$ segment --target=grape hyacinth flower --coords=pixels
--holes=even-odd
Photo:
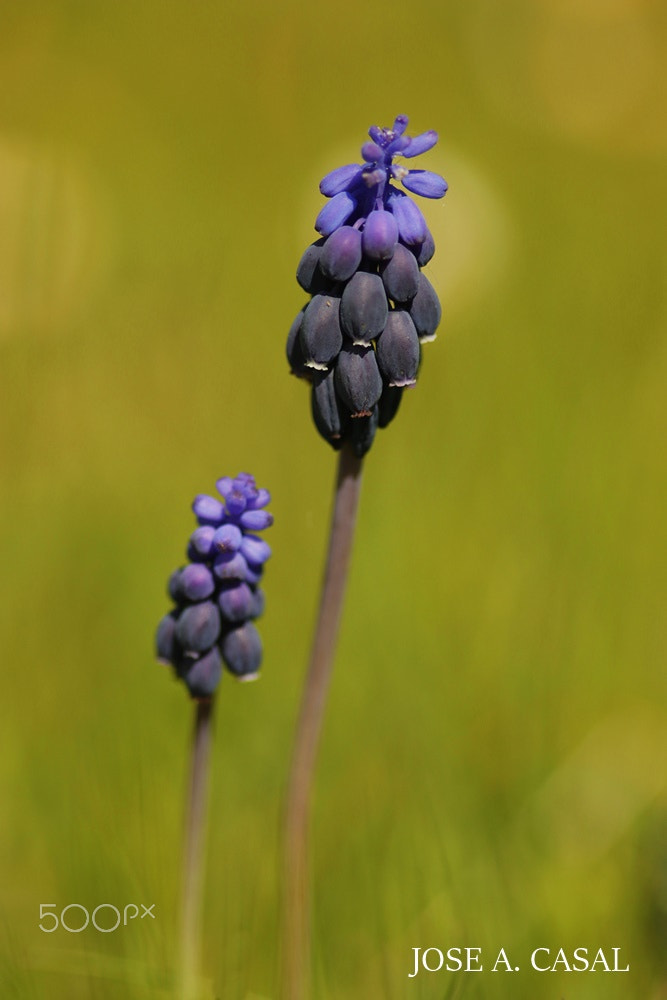
[[[283,1000],[306,1000],[310,996],[309,967],[310,908],[308,835],[310,807],[317,752],[342,611],[360,493],[363,458],[371,447],[378,428],[385,428],[395,416],[405,389],[415,385],[421,358],[421,344],[433,340],[442,314],[437,294],[422,270],[435,253],[434,241],[423,216],[410,194],[432,199],[442,198],[448,186],[440,176],[427,170],[409,169],[394,161],[400,156],[408,161],[432,148],[438,140],[433,130],[410,138],[406,133],[408,118],[399,115],[391,128],[372,127],[361,152],[363,163],[343,166],[326,175],[319,188],[328,199],[314,225],[320,236],[303,254],[297,270],[297,281],[311,297],[292,323],[287,342],[287,355],[292,373],[310,382],[312,416],[318,431],[339,453],[330,538],[317,622],[305,681],[290,770],[285,811]]]
[[[394,161],[399,157],[409,160],[429,150],[437,143],[437,132],[429,131],[411,138],[406,133],[408,118],[400,114],[391,128],[370,127],[370,140],[361,147],[362,164],[350,164],[331,171],[320,183],[320,192],[329,199],[316,218],[315,227],[322,237],[305,250],[297,270],[297,282],[312,296],[294,320],[287,339],[287,355],[292,373],[311,382],[311,413],[319,434],[337,450],[348,440],[357,456],[362,457],[372,445],[377,429],[386,427],[396,414],[404,389],[415,386],[421,358],[421,345],[434,339],[442,314],[436,291],[422,270],[435,253],[434,241],[421,211],[409,194],[431,199],[442,199],[448,188],[443,178],[429,170],[408,168]]]
[[[273,517],[265,508],[271,499],[268,490],[257,488],[253,476],[241,472],[235,479],[224,477],[215,483],[222,500],[204,494],[196,496],[192,506],[199,525],[189,539],[187,550],[188,564],[174,571],[169,579],[168,592],[176,606],[159,623],[156,639],[158,659],[173,666],[178,677],[183,680],[193,698],[210,698],[218,685],[224,667],[239,680],[248,681],[257,677],[262,655],[261,639],[253,621],[262,614],[265,596],[259,586],[265,563],[271,553],[269,545],[255,533],[272,525]]]
[[[257,533],[273,524],[273,516],[265,509],[271,498],[267,490],[257,488],[253,476],[242,472],[235,478],[223,477],[215,483],[221,499],[200,493],[192,504],[198,524],[187,544],[188,563],[171,573],[167,590],[175,606],[159,623],[156,638],[157,659],[172,666],[196,703],[187,807],[183,878],[181,952],[179,996],[184,1000],[195,1000],[202,995],[199,973],[199,926],[203,881],[206,803],[214,694],[225,666],[238,681],[256,678],[262,655],[261,641],[254,622],[263,612],[264,597],[259,585],[271,548]]]

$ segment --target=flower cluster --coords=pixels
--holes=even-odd
[[[292,373],[310,381],[312,414],[318,432],[336,449],[347,439],[360,457],[369,450],[378,427],[385,427],[396,414],[404,389],[415,384],[421,357],[421,344],[433,339],[442,314],[438,297],[422,270],[435,253],[434,241],[418,205],[392,181],[425,198],[443,198],[448,186],[442,177],[430,171],[410,169],[394,163],[394,157],[412,158],[434,147],[438,136],[433,130],[411,138],[406,135],[408,117],[398,116],[391,129],[370,128],[370,141],[361,146],[362,165],[352,164],[335,169],[321,181],[320,190],[329,200],[320,212],[314,226],[322,236],[305,251],[297,270],[297,281],[312,297],[295,319],[288,336],[287,355]]]
[[[215,484],[222,500],[203,494],[196,496],[192,506],[199,525],[190,537],[187,549],[188,564],[174,571],[169,579],[168,592],[176,607],[159,622],[156,638],[157,658],[172,665],[194,698],[211,698],[220,680],[223,663],[238,680],[252,680],[257,676],[262,656],[261,640],[252,620],[260,616],[264,607],[264,595],[259,586],[265,563],[271,553],[269,545],[255,534],[273,524],[273,516],[264,509],[270,501],[269,491],[257,488],[252,475],[241,473],[234,479],[223,477]]]

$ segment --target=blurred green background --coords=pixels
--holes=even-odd
[[[184,691],[152,657],[153,628],[168,606],[163,587],[193,525],[190,501],[222,475],[248,469],[273,492],[263,678],[257,686],[222,683],[216,717],[204,946],[210,998],[265,1000],[277,996],[279,824],[285,777],[325,551],[335,458],[310,425],[306,387],[287,375],[283,342],[304,297],[293,276],[322,200],[316,184],[328,169],[356,159],[367,128],[408,113],[412,132],[436,128],[441,142],[419,165],[444,173],[451,192],[425,208],[439,248],[427,272],[443,301],[441,336],[427,347],[419,384],[368,457],[349,592],[320,757],[313,823],[315,902],[313,998],[649,998],[667,998],[667,685],[664,671],[666,572],[666,153],[667,9],[661,0],[419,0],[337,4],[24,0],[2,4],[0,40],[0,262],[2,641],[0,991],[3,998],[170,998],[177,930],[182,808],[192,710]],[[156,917],[110,934],[39,931],[39,905],[156,903]],[[487,959],[504,946],[521,973],[422,974],[411,980],[414,947],[481,946]],[[629,974],[530,973],[528,957],[536,947],[619,947]]]

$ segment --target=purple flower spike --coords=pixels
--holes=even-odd
[[[200,525],[191,535],[188,545],[189,564],[171,573],[168,590],[175,606],[159,623],[156,635],[156,656],[161,662],[173,665],[177,677],[183,680],[193,698],[211,699],[220,680],[223,662],[238,679],[247,679],[250,674],[256,675],[261,659],[261,642],[252,620],[260,616],[264,607],[264,596],[258,585],[271,549],[256,533],[272,525],[273,517],[265,508],[271,499],[268,490],[258,488],[252,475],[241,472],[236,478],[223,477],[215,483],[223,500],[219,501],[205,494],[197,495],[192,506]]]
[[[287,341],[287,361],[291,372],[309,383],[312,419],[319,434],[336,450],[348,444],[360,458],[369,450],[378,430],[386,427],[396,415],[404,389],[416,383],[423,343],[434,338],[441,311],[435,292],[421,271],[435,253],[434,241],[422,212],[410,195],[438,201],[447,193],[447,183],[440,175],[425,169],[409,169],[403,163],[431,150],[439,139],[433,130],[409,136],[407,115],[397,115],[391,127],[371,126],[361,148],[361,163],[343,166],[326,174],[319,187],[328,200],[317,216],[315,227],[322,237],[304,252],[297,273],[297,281],[311,297],[291,325]],[[259,572],[262,564],[247,553],[248,573]],[[247,520],[248,529],[256,522]]]

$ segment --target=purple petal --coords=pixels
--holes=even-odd
[[[423,216],[417,205],[406,195],[392,188],[388,200],[388,206],[394,215],[398,226],[400,236],[403,242],[407,244],[424,243],[428,229]]]
[[[337,168],[325,176],[320,183],[319,188],[321,193],[327,197],[333,197],[351,187],[358,178],[362,168],[355,164],[352,164]]]
[[[382,147],[384,136],[383,129],[378,126],[374,126],[369,127],[368,133],[371,139],[376,143]]]
[[[331,201],[327,203],[319,213],[315,222],[315,228],[321,235],[328,236],[345,223],[356,207],[356,200],[346,191],[342,191],[332,197]]]
[[[407,175],[402,178],[402,182],[405,187],[412,192],[423,197],[435,199],[443,197],[448,188],[447,182],[439,175],[433,172],[424,170],[410,170]]]
[[[412,138],[408,146],[403,151],[402,155],[407,158],[413,157],[421,154],[432,148],[438,142],[438,134],[434,130],[430,130]]]

